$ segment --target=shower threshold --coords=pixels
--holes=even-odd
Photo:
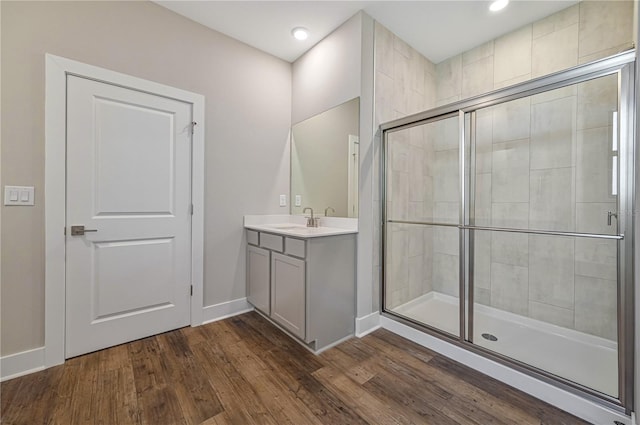
[[[473,342],[477,345],[593,389],[615,398],[618,393],[617,343],[614,341],[500,310],[496,308],[478,304],[474,304],[474,329]],[[458,298],[437,292],[430,292],[390,310],[395,313],[418,322],[423,323],[454,335],[459,335],[459,309]]]

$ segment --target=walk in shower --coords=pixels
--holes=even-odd
[[[632,406],[633,334],[633,229],[634,169],[633,114],[635,110],[633,80],[633,53],[627,53],[464,101],[383,124],[383,314],[575,392],[629,412]]]

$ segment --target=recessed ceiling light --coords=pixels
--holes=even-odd
[[[306,40],[308,37],[309,33],[307,29],[302,27],[297,27],[292,30],[292,36],[298,40]]]
[[[494,12],[504,9],[508,4],[510,0],[494,0],[489,7],[490,10]]]

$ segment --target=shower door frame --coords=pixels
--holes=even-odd
[[[462,101],[439,107],[381,124],[382,137],[381,162],[381,277],[380,302],[382,315],[423,331],[473,352],[613,409],[629,415],[633,409],[634,393],[634,219],[636,192],[636,161],[638,153],[635,148],[635,51],[628,51],[607,58],[582,65]],[[619,158],[618,219],[618,234],[610,235],[476,226],[470,223],[473,204],[475,128],[474,123],[476,110],[614,74],[618,75]],[[613,397],[477,345],[473,344],[473,260],[473,231],[491,231],[606,239],[618,240],[617,319],[618,397]],[[438,226],[447,225],[435,222],[388,220],[387,213],[388,140],[389,133],[453,117],[457,114],[459,121],[460,218],[458,224],[447,224],[459,229],[459,301],[460,329],[457,337],[436,328],[400,315],[387,309],[385,304],[387,247],[387,223],[412,224]],[[468,138],[464,124],[469,113],[470,133]]]

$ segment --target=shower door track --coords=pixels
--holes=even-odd
[[[465,100],[401,118],[381,125],[383,147],[381,151],[381,240],[382,252],[380,301],[382,315],[405,324],[541,380],[612,409],[629,415],[633,409],[634,341],[634,238],[625,238],[625,234],[634,235],[633,213],[635,209],[635,165],[634,114],[636,109],[634,79],[635,51],[628,51],[613,56]],[[619,208],[618,228],[623,231],[618,234],[598,234],[484,226],[473,226],[473,214],[474,196],[467,183],[467,177],[472,185],[476,182],[471,170],[466,168],[466,155],[475,158],[475,133],[471,131],[470,140],[471,152],[467,153],[465,135],[465,114],[470,113],[473,128],[476,110],[612,74],[619,74],[620,154],[620,169]],[[472,340],[473,317],[473,271],[473,237],[475,231],[486,231],[613,240],[618,241],[618,315],[617,319],[618,375],[618,397],[611,396],[499,353],[474,344]],[[460,249],[459,253],[460,275],[459,307],[460,311],[460,334],[454,335],[389,310],[385,306],[387,245],[386,226],[388,224],[408,224],[456,228],[460,230]],[[451,223],[387,219],[388,134],[455,116],[460,117],[459,129],[460,202],[460,223]]]

